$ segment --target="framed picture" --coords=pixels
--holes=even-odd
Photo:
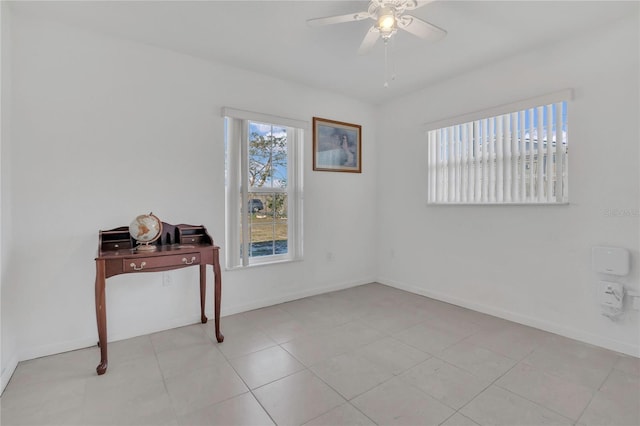
[[[313,117],[313,171],[327,171],[361,173],[361,126],[359,125],[315,117]]]

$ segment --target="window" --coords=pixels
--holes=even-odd
[[[571,98],[570,90],[480,113],[432,124],[428,133],[428,203],[433,204],[560,204],[568,202],[568,150],[567,127],[567,100]]]
[[[226,176],[226,265],[230,268],[297,259],[302,256],[302,159],[302,148],[305,122],[226,108],[222,111],[225,118]]]

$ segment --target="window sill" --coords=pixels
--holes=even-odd
[[[300,262],[304,260],[301,256],[300,258],[288,259],[276,260],[268,262],[250,264],[246,266],[241,266],[225,267],[225,272],[230,272],[234,271],[245,270],[249,268],[253,268],[260,267],[276,265]]]

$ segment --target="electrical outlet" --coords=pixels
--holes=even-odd
[[[599,283],[599,297],[601,305],[617,309],[621,309],[623,305],[624,291],[622,284],[613,282],[601,281]]]
[[[631,305],[632,309],[639,311],[640,311],[640,294],[635,291],[629,291],[628,290],[627,295],[631,300]]]
[[[171,272],[163,272],[163,286],[166,287],[171,286],[173,283],[173,277]]]

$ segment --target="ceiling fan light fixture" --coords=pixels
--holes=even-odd
[[[377,23],[378,29],[382,32],[389,32],[395,29],[397,24],[396,18],[394,13],[392,9],[387,7],[384,7],[380,9],[378,16]]]
[[[446,35],[446,31],[436,26],[411,15],[404,15],[405,11],[416,9],[434,0],[370,0],[366,11],[322,18],[308,19],[308,23],[313,26],[336,24],[370,19],[375,22],[369,29],[360,45],[358,54],[363,55],[371,51],[377,40],[382,40],[385,44],[400,30],[408,32],[420,38],[430,41],[437,41]]]

